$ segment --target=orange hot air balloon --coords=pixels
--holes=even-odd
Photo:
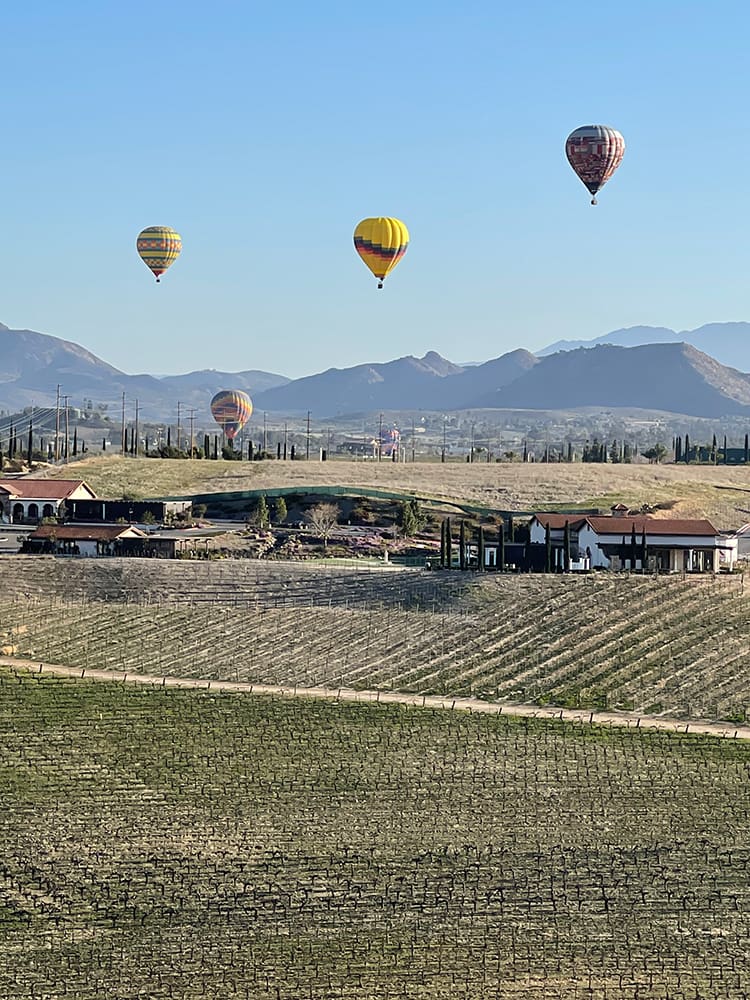
[[[245,392],[238,390],[225,390],[219,392],[212,398],[210,406],[213,417],[221,427],[228,440],[232,441],[249,419],[252,414],[253,406],[251,399]]]

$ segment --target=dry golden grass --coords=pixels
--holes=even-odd
[[[745,467],[663,465],[537,464],[395,463],[363,461],[295,462],[288,461],[230,462],[143,459],[124,459],[117,456],[97,456],[72,463],[66,468],[45,471],[42,475],[58,478],[82,477],[103,497],[116,497],[126,493],[136,498],[283,487],[327,485],[382,488],[449,500],[457,500],[502,510],[532,510],[574,506],[606,508],[619,501],[633,507],[671,502],[674,506],[669,516],[710,518],[718,528],[734,528],[750,520],[750,470]]]

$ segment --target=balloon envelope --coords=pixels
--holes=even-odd
[[[144,229],[137,238],[137,252],[146,265],[154,274],[158,283],[160,277],[179,255],[182,248],[182,241],[180,235],[169,227],[155,226]]]
[[[210,407],[213,417],[221,427],[223,432],[230,441],[236,436],[249,419],[254,409],[250,398],[245,392],[237,390],[224,390],[216,394],[211,401]]]
[[[590,125],[578,128],[569,135],[566,141],[566,154],[570,165],[593,197],[612,176],[622,161],[625,149],[624,137],[616,130],[608,126]],[[591,204],[596,204],[595,197]]]
[[[406,225],[398,219],[387,217],[376,217],[362,220],[356,227],[353,238],[356,250],[366,265],[379,280],[379,288],[385,278],[394,268],[405,253],[409,242],[409,235]]]

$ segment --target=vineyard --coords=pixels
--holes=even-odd
[[[6,559],[0,565],[0,646],[15,655],[84,668],[267,684],[377,689],[600,709],[616,709],[699,719],[745,721],[750,707],[750,645],[747,640],[750,597],[745,597],[741,578],[661,578],[607,574],[577,577],[531,575],[478,577],[471,574],[410,571],[349,571],[277,564],[224,562],[203,564],[142,560],[60,561],[30,558]]]
[[[734,741],[399,707],[263,698],[36,677],[0,671],[0,836],[3,846],[0,874],[0,995],[18,1000],[69,996],[81,1000],[151,1000],[241,997],[256,1000],[377,1000],[381,998],[573,1000],[715,1000],[748,995],[750,928],[748,747]]]

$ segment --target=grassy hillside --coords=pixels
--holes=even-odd
[[[607,507],[618,501],[634,506],[673,502],[675,516],[708,516],[721,528],[737,527],[750,519],[750,484],[744,467],[565,464],[410,463],[334,461],[328,462],[264,462],[260,463],[138,459],[99,456],[78,461],[51,473],[60,478],[75,476],[85,478],[100,496],[115,497],[126,492],[136,498],[287,486],[337,485],[368,486],[460,500],[499,509],[530,510],[574,505]]]
[[[604,574],[582,578],[535,575],[478,576],[458,573],[322,571],[308,565],[247,562],[192,563],[151,560],[64,561],[32,557],[0,560],[0,645],[21,656],[79,667],[258,683],[383,689],[442,695],[474,695],[483,699],[624,710],[713,720],[744,721],[750,702],[750,652],[747,641],[750,601],[739,578],[659,578]]]
[[[0,673],[0,785],[3,862],[0,882],[0,995],[20,1000],[67,995],[77,1000],[253,997],[258,1000],[419,998],[425,1000],[649,998],[740,997],[750,990],[746,953],[750,922],[746,828],[750,817],[749,748],[728,740],[593,728],[437,711],[156,690]]]

